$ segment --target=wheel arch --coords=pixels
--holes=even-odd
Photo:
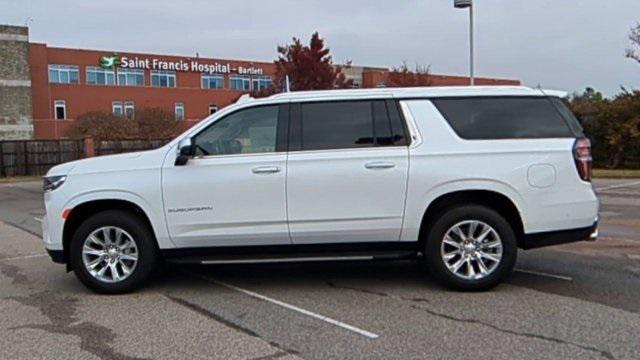
[[[419,234],[419,240],[422,244],[426,239],[427,233],[435,221],[443,212],[456,206],[473,204],[485,206],[494,210],[506,219],[512,227],[516,235],[519,248],[524,234],[524,225],[522,215],[516,204],[511,198],[504,194],[493,190],[474,189],[472,190],[461,190],[449,192],[441,195],[431,201],[424,212],[420,225]]]
[[[70,211],[64,223],[62,235],[63,253],[63,257],[69,271],[70,269],[69,252],[71,240],[75,232],[83,222],[92,216],[98,213],[110,210],[119,210],[128,212],[134,214],[140,218],[149,229],[155,240],[156,246],[158,246],[158,239],[151,220],[149,216],[141,206],[129,200],[119,199],[98,199],[88,200],[75,205]]]

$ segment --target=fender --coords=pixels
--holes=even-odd
[[[176,248],[175,244],[171,241],[164,223],[164,214],[159,214],[153,210],[153,207],[144,199],[135,193],[124,190],[107,190],[104,189],[100,190],[90,191],[78,194],[71,198],[64,206],[65,209],[70,209],[87,202],[99,200],[120,200],[132,203],[139,207],[145,213],[151,224],[158,243],[159,248]]]
[[[407,208],[405,212],[406,216],[401,236],[401,241],[416,241],[419,236],[419,232],[423,217],[427,209],[432,202],[438,198],[444,195],[460,191],[481,190],[494,192],[505,196],[510,199],[517,209],[523,222],[523,226],[526,232],[527,227],[526,216],[523,216],[526,209],[526,202],[510,184],[492,179],[480,178],[473,178],[469,179],[461,179],[444,182],[425,190],[413,199],[407,199]]]

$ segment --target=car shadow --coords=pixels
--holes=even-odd
[[[431,277],[425,265],[421,261],[407,260],[401,261],[367,261],[296,263],[252,264],[202,265],[165,264],[161,273],[155,280],[153,286],[171,287],[177,284],[183,285],[188,281],[196,279],[202,281],[213,280],[254,286],[280,288],[306,288],[310,286],[332,286],[336,283],[354,283],[363,286],[371,285],[380,286],[399,286],[426,289],[443,289]]]

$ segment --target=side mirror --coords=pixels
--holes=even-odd
[[[177,155],[175,163],[176,166],[182,166],[187,164],[188,160],[194,156],[194,148],[193,143],[191,138],[185,138],[180,141],[178,145]]]

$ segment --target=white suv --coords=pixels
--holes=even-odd
[[[595,239],[599,205],[590,182],[591,163],[590,145],[576,119],[563,103],[559,92],[517,87],[418,88],[314,91],[279,94],[263,99],[242,101],[208,118],[163,147],[156,150],[87,159],[59,165],[50,170],[44,181],[46,212],[43,223],[43,241],[53,260],[67,265],[87,287],[102,293],[120,293],[133,290],[146,280],[160,261],[210,264],[219,263],[424,258],[436,279],[456,289],[487,289],[497,284],[513,269],[518,248],[526,249],[572,241]]]

